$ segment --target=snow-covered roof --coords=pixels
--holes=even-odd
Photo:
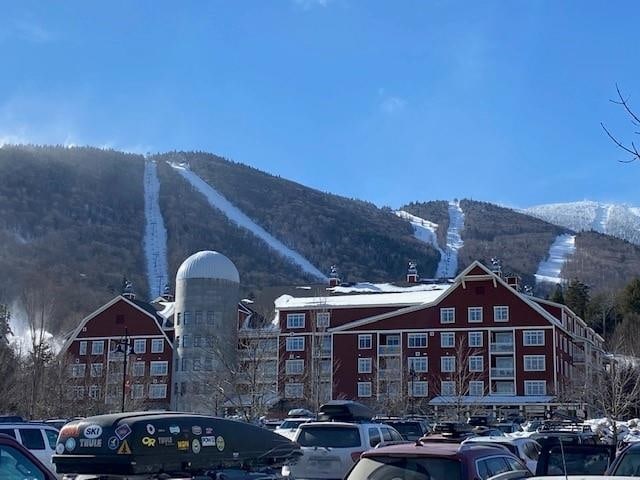
[[[215,251],[200,251],[190,256],[183,262],[179,268],[176,276],[176,280],[193,279],[221,279],[230,281],[235,283],[239,283],[239,273],[233,262],[224,255]]]
[[[171,302],[161,301],[162,302],[158,302],[162,307],[163,308],[156,313],[161,316],[166,320],[170,318],[174,315],[175,307],[175,302]]]
[[[363,293],[351,295],[332,295],[298,298],[287,295],[282,295],[275,300],[275,309],[296,309],[332,307],[349,307],[411,305],[434,302],[449,289],[450,285],[419,285],[402,290],[385,293]],[[371,292],[374,290],[367,290],[363,288],[351,291]],[[386,290],[377,290],[383,292]]]

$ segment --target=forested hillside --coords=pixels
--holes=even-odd
[[[172,153],[159,156],[158,161],[169,160],[187,162],[192,170],[199,175],[256,222],[288,246],[302,254],[321,270],[328,272],[331,265],[337,265],[344,279],[351,281],[361,280],[380,281],[400,280],[404,278],[408,260],[415,260],[425,275],[432,275],[435,271],[439,256],[435,249],[415,239],[411,226],[388,210],[378,208],[370,203],[321,192],[290,181],[279,178],[249,167],[207,153]]]
[[[122,277],[126,275],[133,280],[136,290],[144,296],[147,290],[143,267],[142,244],[144,217],[142,181],[143,167],[142,157],[90,148],[36,147],[6,147],[0,148],[0,261],[2,272],[0,279],[0,303],[10,303],[31,289],[45,289],[50,302],[51,328],[55,332],[67,328],[119,291]]]
[[[448,201],[429,201],[427,202],[412,202],[402,207],[401,210],[407,211],[413,215],[438,224],[438,227],[436,233],[438,244],[441,248],[444,248],[446,244],[447,231],[449,227],[449,222]]]

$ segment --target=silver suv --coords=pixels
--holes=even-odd
[[[312,422],[300,425],[293,438],[301,447],[304,455],[293,465],[283,468],[282,474],[286,476],[291,475],[297,480],[304,479],[342,479],[362,453],[379,445],[404,441],[402,436],[393,428],[387,425],[378,423]]]
[[[0,433],[8,435],[14,438],[27,449],[47,467],[55,472],[52,461],[52,457],[55,452],[58,435],[58,430],[47,425],[42,424],[23,422],[25,423],[0,423]]]

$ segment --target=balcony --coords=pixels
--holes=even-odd
[[[491,376],[494,378],[514,378],[514,368],[491,368]]]
[[[514,343],[512,342],[492,342],[490,343],[491,353],[513,353],[514,351]]]
[[[378,370],[379,378],[388,380],[389,379],[393,379],[398,380],[396,379],[400,378],[400,373],[399,369],[395,368],[383,369],[382,368]]]
[[[378,350],[378,354],[381,355],[400,355],[400,345],[379,345]]]
[[[573,359],[574,363],[584,363],[585,361],[585,356],[584,352],[575,352],[573,355]]]

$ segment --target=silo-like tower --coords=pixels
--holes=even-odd
[[[237,306],[239,299],[239,273],[232,261],[222,254],[214,251],[200,251],[187,258],[178,269],[176,277],[175,312],[174,321],[175,329],[173,374],[174,390],[172,397],[172,406],[175,410],[205,413],[217,413],[226,399],[233,395],[233,375],[236,370],[238,334],[237,317]]]

